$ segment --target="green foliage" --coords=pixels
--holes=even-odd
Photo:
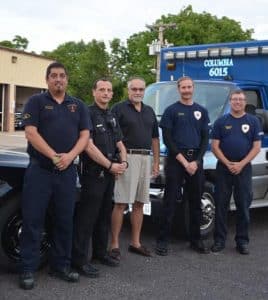
[[[0,40],[0,45],[6,47],[21,50],[25,50],[28,46],[29,42],[27,38],[21,37],[20,35],[16,35],[13,39],[12,41],[5,40],[1,41]]]

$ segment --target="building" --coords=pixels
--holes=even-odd
[[[45,79],[45,73],[47,66],[54,61],[43,56],[18,50],[0,46],[0,131],[14,131],[15,114],[23,111],[24,104],[31,95],[44,91],[47,87]]]

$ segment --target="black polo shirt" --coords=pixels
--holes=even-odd
[[[123,101],[125,102],[118,103],[113,106],[112,110],[116,115],[123,134],[123,142],[127,149],[146,149],[150,150],[152,145],[152,138],[159,138],[158,125],[157,120],[154,112],[152,108],[142,103],[142,107],[140,112],[136,110],[134,106],[129,100]]]
[[[67,153],[74,147],[79,137],[81,131],[86,129],[90,130],[92,126],[89,117],[86,105],[80,100],[66,94],[63,102],[60,104],[55,101],[49,92],[38,94],[30,97],[24,109],[23,116],[24,126],[31,125],[37,127],[39,133],[48,144],[52,148],[58,153]],[[52,163],[49,158],[46,157],[35,149],[29,142],[27,150],[31,158],[32,157],[36,158],[41,163],[49,167]]]

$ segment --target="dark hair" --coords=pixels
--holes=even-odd
[[[106,77],[102,77],[104,78],[100,78],[94,81],[92,88],[94,90],[96,90],[98,82],[101,81],[110,82],[112,85],[112,83],[111,79],[110,79]]]
[[[62,63],[56,62],[52,62],[54,63],[49,64],[46,70],[46,78],[47,80],[51,72],[52,67],[53,68],[60,68],[64,69],[65,72],[67,76],[68,75],[67,71],[65,67]]]
[[[178,78],[177,82],[177,86],[180,86],[180,83],[185,80],[189,80],[193,82],[193,79],[191,77],[187,76],[183,76],[179,78]]]

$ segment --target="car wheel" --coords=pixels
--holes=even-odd
[[[17,271],[19,260],[20,262],[20,252],[19,239],[22,229],[22,219],[19,200],[20,198],[20,194],[14,194],[7,199],[0,209],[0,265],[4,268],[10,271]],[[48,255],[48,251],[50,247],[49,236],[48,231],[44,229],[40,250],[40,267],[46,263]]]

